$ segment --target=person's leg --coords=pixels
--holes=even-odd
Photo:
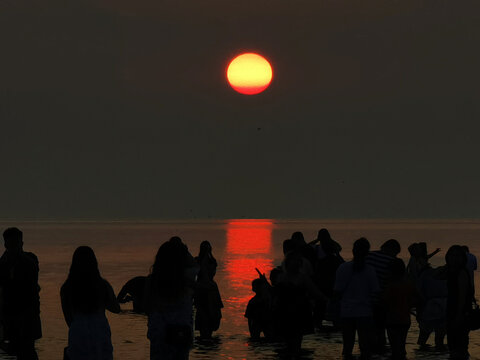
[[[342,332],[343,342],[343,347],[342,354],[344,358],[351,358],[353,350],[355,340],[356,324],[355,319],[351,318],[342,318],[341,321]]]
[[[17,352],[17,360],[38,360],[38,356],[36,351],[35,346],[34,340],[23,340],[18,343]]]
[[[375,353],[382,354],[385,352],[386,342],[386,338],[385,334],[386,330],[386,315],[383,307],[377,305],[374,311],[374,319],[373,326],[374,326],[372,334],[373,338],[372,339],[372,343],[373,349]]]
[[[387,326],[387,331],[388,339],[390,344],[391,352],[391,356],[393,359],[397,359],[399,351],[398,347],[399,344],[398,333],[397,329],[393,326]]]
[[[436,349],[440,351],[444,351],[446,348],[444,343],[444,339],[446,334],[446,331],[445,326],[439,326],[434,329],[435,333],[435,345]]]
[[[358,338],[361,355],[361,359],[370,359],[375,342],[375,330],[372,317],[361,317],[356,319],[357,325]]]
[[[406,359],[406,341],[410,325],[401,325],[399,329],[399,353],[400,357],[402,360]]]
[[[299,333],[292,333],[287,339],[286,344],[287,342],[287,350],[288,354],[295,357],[296,355],[297,357],[301,350],[301,345],[303,338],[303,336]]]
[[[428,339],[432,331],[432,328],[425,323],[423,322],[419,322],[419,334],[418,338],[417,343],[421,347],[425,347],[427,344]]]
[[[468,329],[464,326],[453,326],[449,325],[447,329],[447,339],[448,347],[451,359],[456,360],[465,360],[469,358],[468,348],[469,342],[469,333]]]
[[[260,338],[261,328],[256,320],[254,319],[249,318],[248,321],[249,330],[250,334],[250,337],[255,340]]]

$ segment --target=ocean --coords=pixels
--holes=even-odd
[[[73,252],[79,245],[90,245],[95,251],[102,276],[110,282],[117,294],[126,281],[133,277],[148,274],[159,246],[173,236],[180,236],[194,257],[198,254],[200,242],[210,240],[218,265],[216,279],[225,305],[220,329],[216,332],[212,343],[202,343],[196,340],[190,359],[278,359],[280,347],[276,344],[250,341],[244,312],[248,300],[252,297],[251,282],[257,275],[255,268],[267,273],[282,261],[282,242],[296,231],[302,231],[307,241],[315,239],[319,228],[327,228],[333,238],[343,246],[342,256],[347,260],[352,258],[351,249],[354,241],[363,236],[369,239],[373,251],[378,248],[383,242],[391,238],[397,239],[402,247],[401,258],[408,260],[407,246],[414,242],[426,241],[430,252],[439,247],[442,251],[431,259],[431,265],[436,266],[444,264],[444,254],[452,244],[468,245],[473,254],[480,255],[480,220],[315,220],[234,219],[228,220],[186,221],[82,222],[0,222],[2,229],[12,226],[20,227],[24,234],[24,250],[34,252],[40,260],[41,312],[43,338],[36,342],[40,360],[61,360],[68,335],[61,308],[59,294],[60,288],[67,276]],[[149,360],[149,343],[146,337],[146,317],[132,312],[131,304],[122,304],[122,313],[107,315],[111,326],[115,360]],[[306,359],[341,359],[341,333],[320,332],[304,337],[302,356]],[[418,327],[413,318],[407,342],[407,358],[412,359],[448,359],[448,354],[432,351],[419,351],[417,343]],[[480,331],[474,331],[470,337],[470,352],[473,359],[480,359]],[[0,355],[0,359],[10,359],[5,355]],[[353,351],[358,354],[358,347]]]

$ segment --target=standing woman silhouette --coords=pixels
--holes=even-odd
[[[150,341],[150,360],[184,360],[189,358],[189,353],[193,340],[193,290],[195,286],[195,278],[198,271],[198,267],[186,246],[179,237],[174,237],[161,245],[157,253],[151,272],[146,281],[146,302],[145,306],[148,317],[148,329],[147,336]]]
[[[217,262],[212,253],[212,248],[210,242],[204,240],[200,246],[200,250],[199,255],[195,259],[200,269],[198,274],[196,287],[194,297],[194,303],[196,308],[195,321],[195,328],[200,331],[200,337],[203,339],[211,339],[213,331],[218,330],[220,324],[221,314],[221,309],[223,305],[217,283],[213,280],[216,273]]]
[[[68,277],[61,289],[61,302],[65,320],[69,328],[68,339],[68,346],[65,351],[65,358],[69,360],[113,360],[113,347],[111,341],[111,333],[108,321],[105,315],[106,309],[114,313],[120,313],[120,307],[117,301],[112,287],[100,274],[96,257],[93,250],[87,246],[80,246],[74,252]]]

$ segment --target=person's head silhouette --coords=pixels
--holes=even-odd
[[[355,241],[353,245],[353,267],[354,271],[358,272],[363,270],[365,266],[366,262],[365,260],[369,252],[370,248],[370,244],[368,240],[366,238],[362,237]]]
[[[467,261],[467,256],[464,250],[460,245],[452,245],[448,250],[445,256],[446,265],[449,271],[457,272],[466,267]]]
[[[355,241],[353,245],[353,250],[352,250],[354,258],[365,258],[368,254],[370,249],[370,245],[367,239],[363,237]]]
[[[75,251],[73,255],[70,270],[70,277],[82,277],[93,278],[100,277],[97,260],[93,249],[88,246],[79,246]]]
[[[21,252],[23,249],[23,233],[18,228],[14,227],[5,230],[3,234],[4,242],[5,247],[7,251],[12,252]]]
[[[200,255],[204,255],[211,254],[212,252],[212,247],[209,241],[203,241],[200,245],[200,252],[199,250]]]
[[[395,257],[400,253],[401,249],[401,247],[398,241],[394,239],[390,239],[383,243],[380,248],[382,252],[393,257]]]

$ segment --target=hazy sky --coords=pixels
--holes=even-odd
[[[0,112],[1,136],[0,219],[141,219],[222,217],[301,218],[348,217],[480,217],[480,105],[480,33],[478,11],[466,0],[136,0],[47,0],[41,1],[7,0],[0,3]],[[229,60],[242,51],[256,51],[267,57],[273,65],[274,79],[268,91],[254,97],[237,94],[227,85],[224,72]]]

